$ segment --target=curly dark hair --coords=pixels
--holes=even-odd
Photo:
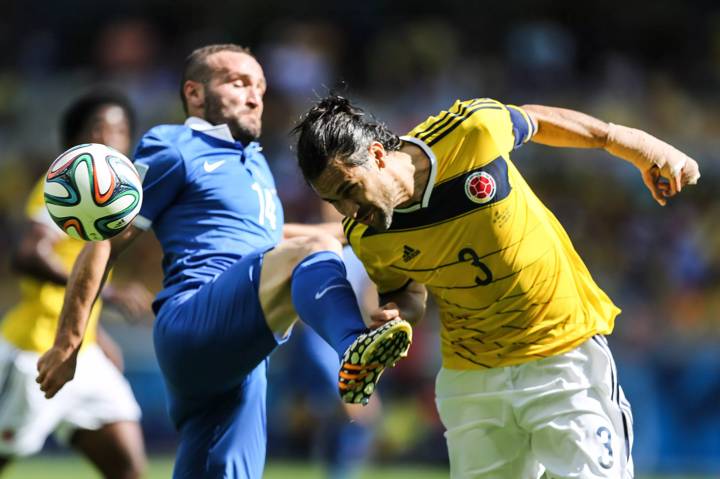
[[[62,149],[66,149],[80,142],[80,136],[88,126],[94,114],[103,107],[110,106],[117,106],[122,109],[128,121],[131,138],[134,134],[136,125],[135,112],[129,100],[122,92],[109,88],[98,88],[84,94],[71,103],[63,113],[60,122],[60,137]]]

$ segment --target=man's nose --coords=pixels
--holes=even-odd
[[[246,104],[253,108],[256,108],[262,105],[262,95],[258,88],[251,88],[246,100]]]

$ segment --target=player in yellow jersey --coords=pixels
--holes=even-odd
[[[45,208],[43,191],[44,181],[40,179],[30,196],[26,209],[27,223],[13,258],[14,267],[21,275],[21,301],[5,315],[0,326],[0,469],[14,458],[30,455],[40,450],[49,434],[54,433],[61,442],[67,442],[88,458],[106,478],[133,478],[141,476],[145,462],[145,454],[139,422],[140,411],[128,384],[117,367],[106,356],[111,356],[116,364],[121,365],[119,350],[97,325],[101,305],[95,305],[78,363],[75,381],[53,399],[47,401],[35,382],[37,361],[41,353],[52,346],[63,301],[68,274],[84,243],[67,237],[52,221]],[[74,102],[66,111],[61,122],[62,146],[66,148],[81,143],[94,142],[107,144],[126,154],[129,152],[134,115],[125,97],[110,91],[96,91],[88,94]],[[139,285],[131,284],[121,288],[105,290],[101,297],[135,315],[149,313],[150,293]]]
[[[601,148],[639,167],[644,182],[660,205],[700,177],[696,162],[669,145],[642,131],[607,123],[575,111],[534,105],[516,107],[485,98],[458,102],[414,128],[407,136],[398,137],[341,97],[332,95],[320,101],[299,123],[297,152],[302,172],[318,194],[344,214],[347,239],[379,288],[381,305],[371,316],[377,325],[399,316],[413,323],[423,316],[428,291],[440,307],[443,366],[436,382],[437,404],[446,432],[453,478],[587,478],[632,478],[632,420],[629,405],[622,392],[605,336],[611,333],[619,310],[595,283],[557,219],[534,194],[509,157],[512,150],[529,141],[558,147]]]

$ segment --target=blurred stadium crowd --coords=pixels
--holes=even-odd
[[[8,2],[0,19],[0,44],[5,45],[0,61],[0,230],[0,311],[8,308],[17,297],[17,284],[7,262],[28,191],[58,152],[57,116],[73,97],[98,84],[112,84],[128,94],[139,113],[140,134],[154,124],[182,122],[178,77],[185,54],[204,43],[232,41],[250,46],[264,67],[268,81],[262,141],[290,221],[318,221],[321,207],[303,182],[295,165],[289,132],[299,113],[328,88],[341,88],[400,133],[461,98],[485,96],[516,104],[535,103],[574,108],[613,122],[640,127],[685,151],[699,162],[703,178],[697,186],[663,209],[655,205],[635,169],[601,152],[558,150],[530,144],[518,152],[514,160],[540,197],[561,220],[597,281],[623,310],[610,341],[619,364],[621,382],[635,410],[635,458],[638,470],[720,471],[720,356],[717,345],[720,334],[720,206],[712,192],[720,176],[720,8],[714,2],[653,2],[651,7],[615,1],[581,5],[574,2],[458,2],[384,2],[372,0],[341,6],[312,0],[287,5],[279,0],[196,2],[127,1],[117,5],[78,0],[71,2]],[[421,327],[409,358],[383,382],[384,413],[375,436],[374,459],[443,462],[447,455],[433,401],[434,375],[439,365],[437,321],[430,316]],[[274,354],[269,405],[270,457],[304,457],[319,453],[314,437],[325,406],[295,395],[287,383],[297,380],[289,348]],[[165,415],[160,377],[154,364],[149,326],[125,324],[109,311],[106,324],[125,348],[127,374],[142,406],[149,450],[171,447],[173,435]],[[135,247],[133,264],[120,264],[116,275],[141,277],[156,291],[160,283],[160,252],[151,241]]]

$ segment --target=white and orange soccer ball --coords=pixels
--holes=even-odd
[[[113,237],[125,229],[139,212],[142,202],[142,183],[137,171],[131,162],[126,156],[114,149],[105,145],[92,143],[75,146],[62,153],[51,165],[45,178],[44,195],[47,209],[54,222],[71,237],[88,241],[99,241]]]

